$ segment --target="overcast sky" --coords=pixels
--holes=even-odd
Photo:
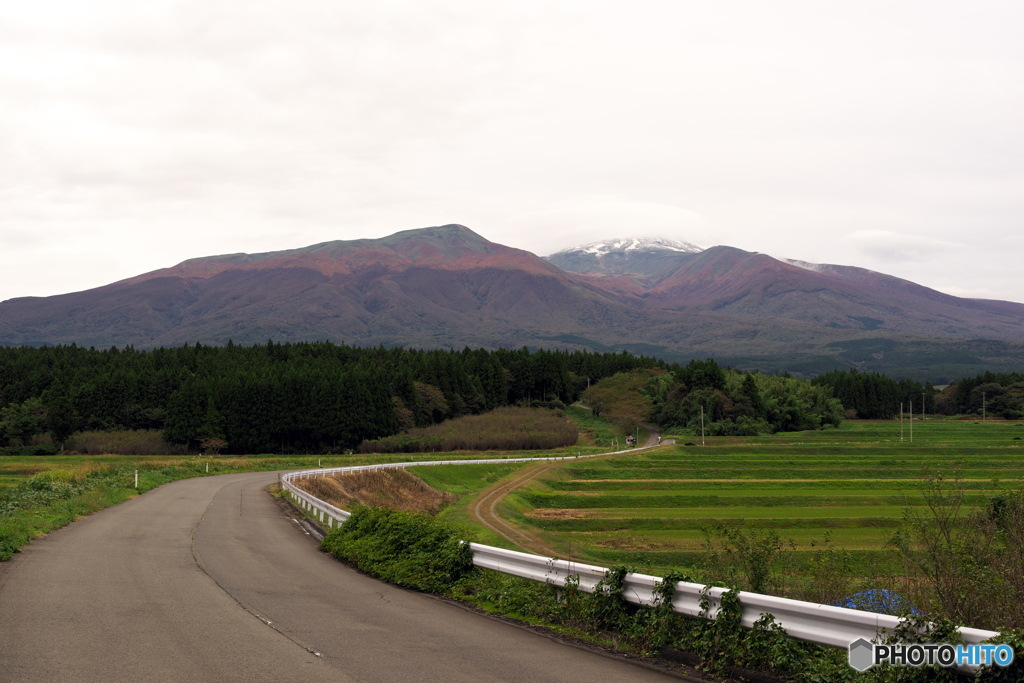
[[[1024,2],[1012,1],[646,0],[377,0],[359,3],[348,0],[5,0],[0,15],[0,299],[84,290],[199,256],[296,248],[328,240],[379,237],[407,229],[460,222],[492,241],[542,254],[608,237],[655,235],[809,261],[860,266],[909,279],[954,295],[1024,300]]]

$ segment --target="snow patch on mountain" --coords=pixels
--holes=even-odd
[[[636,238],[613,238],[559,251],[557,254],[579,253],[592,254],[598,256],[619,252],[641,252],[672,251],[686,253],[697,253],[704,251],[702,247],[689,242],[657,237],[640,237]]]

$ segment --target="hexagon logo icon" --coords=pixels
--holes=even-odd
[[[849,645],[848,661],[850,666],[859,672],[861,672],[871,667],[874,663],[874,647],[872,643],[864,638],[860,638]]]

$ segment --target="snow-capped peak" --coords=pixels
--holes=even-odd
[[[639,237],[635,238],[613,238],[563,250],[558,254],[573,252],[591,254],[598,256],[616,252],[657,251],[673,251],[687,253],[697,253],[703,251],[702,247],[689,242],[657,237]]]

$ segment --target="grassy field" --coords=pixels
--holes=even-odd
[[[566,553],[604,565],[629,564],[657,573],[678,568],[699,576],[707,528],[722,524],[740,527],[754,535],[775,531],[789,550],[786,570],[800,571],[828,535],[833,547],[849,550],[856,575],[866,581],[896,568],[884,547],[908,507],[921,509],[925,502],[919,486],[930,472],[961,481],[967,507],[985,505],[994,492],[1024,486],[1024,423],[934,420],[915,423],[912,443],[907,422],[900,442],[900,423],[847,421],[839,429],[761,437],[707,439],[707,446],[670,446],[646,453],[562,465],[507,499],[503,515],[535,530]],[[694,439],[681,437],[680,444]]]
[[[786,571],[799,572],[828,535],[832,546],[850,551],[856,575],[865,580],[895,569],[884,546],[906,509],[923,506],[920,484],[930,471],[961,480],[967,506],[985,505],[993,492],[1024,486],[1024,423],[934,420],[914,423],[913,443],[906,423],[902,442],[899,422],[845,422],[840,429],[746,438],[708,438],[705,446],[683,445],[694,438],[681,436],[679,445],[596,460],[568,461],[505,500],[503,516],[528,526],[567,554],[607,566],[627,564],[655,573],[681,569],[700,577],[708,528],[718,525],[739,526],[752,534],[777,533],[789,550]],[[615,435],[605,422],[576,407],[566,410],[583,429],[578,446],[548,451],[330,456],[254,456],[242,458],[198,458],[194,456],[7,456],[0,458],[0,500],[28,479],[49,473],[77,481],[94,472],[108,477],[103,494],[84,490],[75,494],[76,503],[53,502],[0,513],[0,523],[30,537],[135,494],[128,476],[138,468],[142,492],[176,478],[242,471],[309,468],[424,459],[455,459],[587,454],[605,451]],[[463,497],[443,513],[452,521],[469,524],[468,503],[474,493],[516,473],[519,465],[418,467],[413,472],[434,487]],[[484,531],[477,535],[481,542],[508,545]]]
[[[542,457],[548,455],[568,456],[606,451],[603,443],[617,435],[604,421],[593,420],[587,411],[570,406],[564,413],[583,424],[575,445],[547,450],[465,451],[454,452],[338,455],[329,457],[260,455],[237,457],[90,455],[0,456],[0,560],[6,559],[30,540],[68,523],[79,517],[120,502],[167,482],[177,479],[234,472],[346,466],[390,462],[487,458]],[[451,469],[449,473],[437,472],[433,476],[447,479],[441,488],[460,495],[487,485],[512,469],[499,467],[482,470],[470,466],[463,470]],[[529,411],[531,416],[551,417],[545,412]],[[565,419],[557,419],[558,426],[565,432]],[[139,473],[138,489],[134,484],[135,469]],[[479,431],[479,426],[466,426],[468,431]]]
[[[0,562],[32,539],[67,524],[77,518],[123,501],[165,483],[182,478],[239,472],[334,467],[393,462],[460,459],[538,457],[550,455],[566,456],[602,451],[584,435],[578,446],[544,451],[504,451],[472,452],[468,451],[422,454],[366,454],[323,456],[296,456],[262,455],[235,457],[84,455],[24,456],[0,456]],[[449,474],[451,488],[458,494],[486,485],[503,471],[502,466],[479,472],[472,466],[466,466],[468,471]],[[134,472],[139,470],[139,488],[134,488]]]

